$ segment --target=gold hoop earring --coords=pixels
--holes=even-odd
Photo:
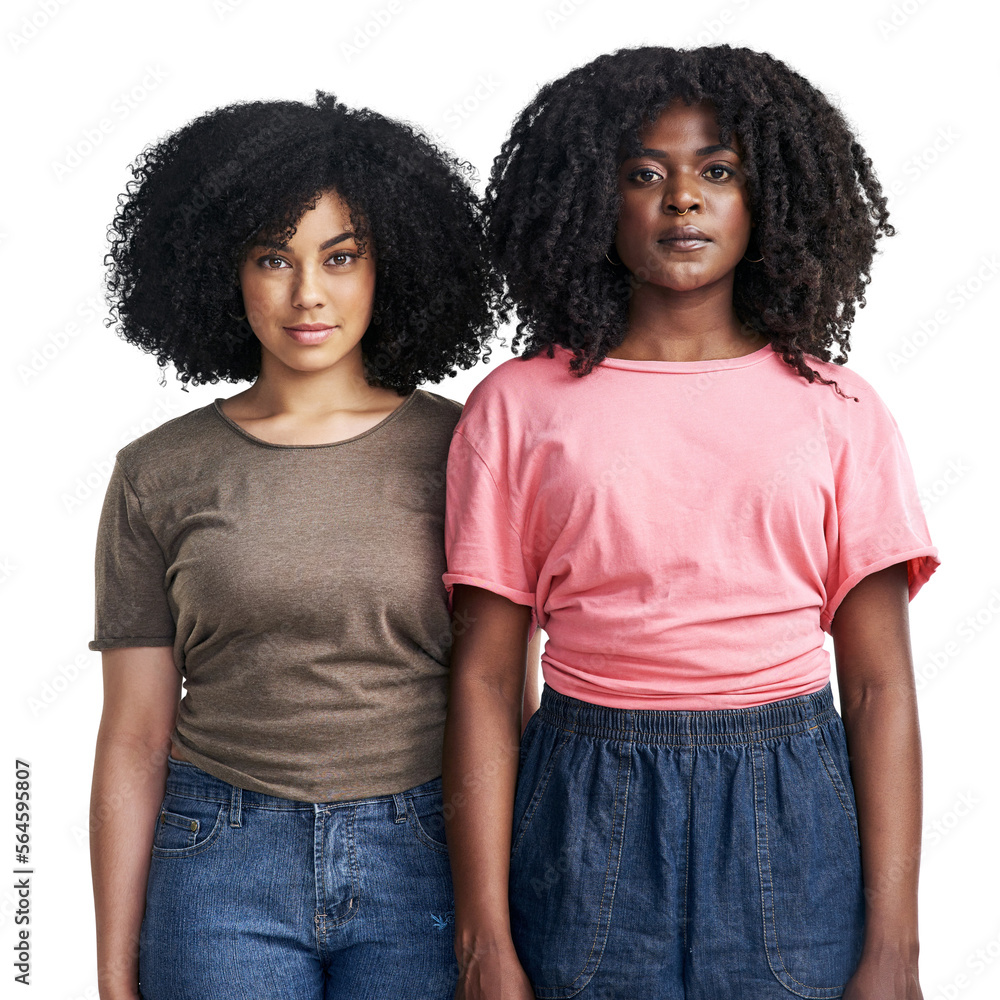
[[[755,260],[748,258],[744,255],[742,260],[753,263],[760,262],[764,259],[763,255],[759,258]]]
[[[605,256],[609,263],[613,266],[619,266],[623,263],[620,259],[616,262],[611,260],[611,259],[606,251]]]

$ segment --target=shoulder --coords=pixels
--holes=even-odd
[[[447,426],[450,433],[458,421],[463,411],[463,403],[423,388],[415,390],[417,396],[414,413],[420,419],[428,424]]]
[[[857,396],[859,400],[868,399],[879,399],[877,392],[871,384],[861,375],[848,365],[825,361],[813,355],[806,353],[804,359],[807,365],[825,378],[836,381],[844,392]],[[836,395],[832,387],[825,387],[830,390]],[[814,386],[822,386],[822,383],[814,383]]]
[[[906,449],[899,426],[888,406],[870,382],[850,367],[825,361],[807,354],[804,359],[809,366],[825,378],[836,382],[844,395],[837,392],[835,387],[816,381],[808,383],[777,357],[778,363],[796,383],[793,391],[798,401],[789,408],[786,418],[802,419],[821,426],[831,461],[839,479],[856,476],[858,468],[873,466],[890,448],[900,453]]]
[[[460,402],[422,388],[417,388],[411,403],[406,404],[405,418],[399,422],[396,434],[383,438],[380,446],[399,451],[446,451],[452,438],[455,427],[461,416],[463,408]]]
[[[516,355],[491,368],[469,393],[459,426],[463,430],[471,421],[492,418],[513,419],[518,412],[530,409],[538,416],[539,406],[550,397],[557,384],[571,380],[567,359],[571,354],[556,346],[550,359],[544,351],[530,357]]]
[[[193,450],[201,449],[209,438],[218,435],[221,422],[214,410],[214,402],[170,419],[128,443],[117,452],[116,459],[126,476],[135,484],[137,479],[147,474],[174,467],[191,456]]]
[[[836,387],[816,380],[809,384],[775,353],[773,367],[811,409],[822,413],[824,421],[831,427],[842,427],[847,433],[856,434],[866,427],[876,430],[894,428],[895,421],[886,403],[873,385],[854,369],[848,366],[825,361],[811,354],[805,354],[803,358],[807,366],[829,381],[836,382]]]

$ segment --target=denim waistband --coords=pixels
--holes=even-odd
[[[829,681],[822,689],[805,695],[749,707],[712,710],[625,709],[592,704],[560,693],[545,685],[538,711],[542,720],[563,729],[576,733],[602,737],[623,738],[646,743],[685,745],[738,745],[764,741],[813,729],[837,716]]]
[[[166,790],[175,794],[216,801],[233,803],[236,809],[252,807],[274,810],[300,810],[312,813],[316,808],[329,809],[367,805],[381,806],[393,803],[397,816],[405,810],[405,800],[409,797],[441,790],[441,777],[436,777],[427,782],[404,791],[363,798],[314,803],[283,798],[235,786],[206,772],[190,762],[178,760],[170,756],[168,760],[169,768],[166,783]]]

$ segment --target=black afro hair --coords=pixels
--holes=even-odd
[[[806,365],[804,354],[843,365],[856,308],[865,304],[864,292],[879,237],[893,234],[884,197],[872,165],[841,112],[801,75],[767,53],[721,45],[687,50],[658,47],[627,48],[601,56],[544,87],[518,117],[495,162],[486,195],[489,239],[506,282],[504,314],[516,307],[519,318],[514,344],[526,336],[526,358],[558,343],[574,352],[570,370],[582,378],[624,339],[632,276],[610,261],[621,198],[616,182],[621,161],[639,146],[639,132],[674,100],[713,105],[723,143],[735,136],[742,148],[754,232],[748,257],[736,267],[733,309],[746,330],[765,335],[776,352],[804,379],[840,387]],[[833,343],[840,347],[840,357],[830,355]]]
[[[291,101],[243,102],[211,111],[145,149],[136,160],[110,229],[107,288],[112,320],[123,338],[155,356],[161,368],[172,362],[183,384],[252,380],[260,373],[261,348],[243,314],[237,267],[250,244],[265,238],[279,245],[293,235],[296,221],[326,191],[335,190],[350,208],[352,227],[363,244],[371,240],[377,258],[373,318],[360,343],[368,382],[408,394],[422,381],[435,382],[488,358],[502,283],[489,265],[480,204],[471,187],[473,169],[446,154],[417,129],[366,109],[351,110],[327,93],[317,91],[315,105]]]

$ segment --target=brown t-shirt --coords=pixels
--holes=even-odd
[[[96,564],[96,623],[92,651],[131,646],[170,646],[186,685],[173,737],[194,765],[241,788],[308,802],[336,801],[399,792],[440,775],[451,633],[444,586],[443,526],[447,455],[462,404],[419,388],[383,421],[356,437],[330,444],[296,446],[267,443],[248,433],[221,411],[219,400],[163,424],[119,450],[100,517]]]

